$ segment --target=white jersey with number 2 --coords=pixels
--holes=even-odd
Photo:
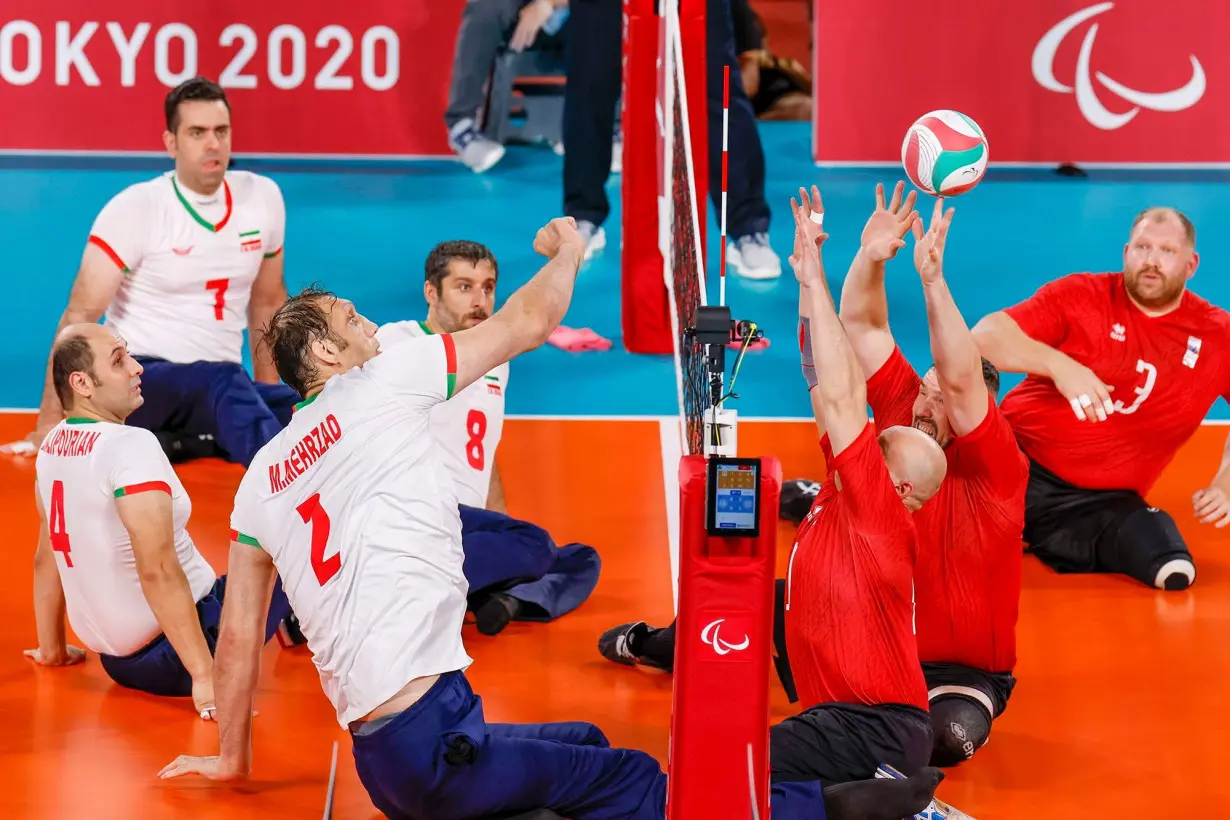
[[[125,339],[132,355],[156,357],[177,363],[210,362],[241,362],[251,289],[264,259],[281,253],[285,227],[285,206],[279,187],[272,179],[248,172],[228,171],[221,188],[206,198],[182,186],[172,172],[130,186],[108,201],[91,227],[89,242],[102,249],[125,274],[119,290],[106,312],[105,323]]]
[[[496,451],[501,438],[505,412],[505,396],[508,382],[509,364],[503,363],[432,411],[433,429],[441,444],[446,464],[455,481],[459,502],[473,507],[486,508]],[[434,333],[425,322],[403,321],[385,324],[378,329],[377,337],[382,347],[387,348],[409,339],[418,338]]]
[[[320,393],[297,407],[289,425],[259,451],[237,490],[231,522],[233,540],[265,550],[272,559],[310,649],[322,683],[343,727],[389,699],[413,679],[465,669],[471,664],[460,637],[469,588],[462,570],[461,524],[456,494],[431,424],[431,409],[452,396],[456,375],[456,356],[451,335],[432,335],[387,348],[363,366],[329,379]]]
[[[68,621],[79,639],[93,652],[122,657],[135,653],[163,632],[143,593],[129,535],[117,511],[117,499],[140,492],[166,492],[173,501],[174,547],[195,601],[201,600],[213,587],[217,575],[197,549],[185,528],[191,514],[191,501],[154,435],[146,429],[71,417],[55,426],[43,441],[36,458],[37,487],[46,514],[51,544],[64,591]]]

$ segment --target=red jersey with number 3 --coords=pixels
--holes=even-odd
[[[946,449],[948,469],[940,490],[912,516],[919,535],[919,552],[915,570],[918,650],[921,661],[961,664],[990,672],[1012,672],[1016,662],[1015,630],[1018,618],[1025,494],[1029,467],[1004,416],[989,392],[987,414],[977,428],[952,440]],[[878,429],[910,425],[921,379],[898,348],[867,383],[868,400]]]
[[[1043,286],[1030,298],[1005,310],[1029,337],[1056,348],[1092,370],[1112,391],[1115,410],[1104,423],[1077,419],[1070,404],[1049,379],[1031,375],[1006,395],[1001,405],[1026,455],[1070,484],[1090,489],[1128,489],[1145,496],[1181,445],[1194,433],[1218,397],[1230,394],[1230,314],[1187,290],[1179,307],[1165,316],[1149,317],[1129,299],[1123,274],[1072,274]]]
[[[927,691],[920,667],[913,629],[913,577],[918,539],[911,516],[897,494],[884,461],[873,424],[868,423],[857,439],[828,463],[828,475],[814,505],[798,531],[788,564],[785,617],[787,649],[803,708],[830,702],[873,705],[892,703],[927,708]],[[829,455],[827,436],[821,444]]]

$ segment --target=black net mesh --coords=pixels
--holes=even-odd
[[[676,64],[672,80],[674,84],[672,167],[672,209],[671,248],[674,297],[679,333],[680,367],[689,454],[703,454],[703,421],[708,402],[708,388],[704,351],[688,331],[694,327],[697,308],[701,303],[700,265],[697,256],[697,228],[694,216],[694,190],[685,152],[686,134],[684,128],[685,116],[680,91],[681,67]]]

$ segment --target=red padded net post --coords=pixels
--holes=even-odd
[[[760,819],[768,818],[769,771],[768,744],[773,595],[778,507],[782,482],[780,462],[774,458],[762,458],[760,536],[756,539],[710,537],[705,528],[706,462],[702,455],[685,455],[679,467],[681,540],[672,719],[668,772],[667,820],[751,820],[753,790]]]
[[[636,353],[668,354],[675,351],[670,311],[678,309],[671,304],[665,282],[667,272],[659,239],[660,222],[671,219],[669,200],[663,201],[675,187],[665,176],[668,168],[666,157],[678,147],[667,143],[683,136],[669,137],[663,118],[672,116],[665,102],[668,74],[666,19],[661,5],[666,2],[679,2],[679,31],[684,67],[677,77],[687,85],[690,140],[695,175],[693,196],[700,205],[698,233],[704,248],[707,183],[707,127],[705,54],[705,0],[624,0],[622,133],[623,141],[621,191],[621,317],[623,344],[628,351]],[[695,235],[673,236],[668,241],[675,243],[695,243]],[[687,170],[683,163],[676,163],[669,173],[686,177]],[[682,289],[695,288],[695,283],[683,283]],[[681,317],[684,327],[692,317]]]

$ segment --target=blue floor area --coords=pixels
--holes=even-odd
[[[530,248],[535,230],[561,211],[561,159],[545,148],[512,148],[497,168],[478,176],[456,163],[324,165],[238,159],[240,167],[269,174],[281,185],[287,204],[287,277],[291,290],[316,281],[349,297],[375,322],[421,317],[425,307],[422,297],[423,258],[436,242],[458,237],[489,244],[499,260],[501,298],[526,281],[542,263]],[[1030,295],[1041,283],[1075,270],[1120,270],[1124,242],[1133,216],[1147,205],[1170,205],[1185,211],[1204,232],[1198,244],[1203,256],[1192,289],[1216,303],[1230,306],[1230,282],[1219,276],[1228,263],[1226,245],[1209,240],[1222,215],[1222,179],[1212,174],[1095,173],[1089,178],[1064,178],[1042,170],[994,169],[976,190],[953,201],[957,209],[946,253],[946,273],[968,323]],[[15,309],[10,320],[9,377],[0,387],[0,407],[35,407],[39,400],[48,346],[69,291],[91,223],[108,198],[125,186],[171,167],[148,159],[6,157],[0,167],[0,245],[9,261],[5,287]],[[768,163],[767,195],[774,212],[770,238],[784,265],[782,279],[764,284],[728,277],[727,299],[737,317],[757,321],[772,341],[768,349],[747,354],[731,405],[743,416],[805,416],[810,413],[793,338],[797,312],[797,287],[786,262],[794,236],[787,203],[800,185],[819,184],[825,201],[829,238],[824,256],[832,286],[837,292],[872,205],[877,180],[889,187],[900,177],[900,169],[816,169],[810,160],[810,128],[804,123],[762,123],[761,131]],[[674,370],[669,356],[635,356],[622,350],[619,310],[619,176],[607,185],[615,209],[607,224],[608,248],[583,269],[565,325],[591,328],[616,342],[611,351],[569,354],[547,346],[514,362],[509,414],[662,415],[677,412]],[[892,327],[908,358],[922,369],[930,360],[921,292],[907,247],[889,267],[887,281]],[[717,227],[710,207],[710,295],[717,300]],[[1230,408],[1220,401],[1210,416],[1230,419]]]

